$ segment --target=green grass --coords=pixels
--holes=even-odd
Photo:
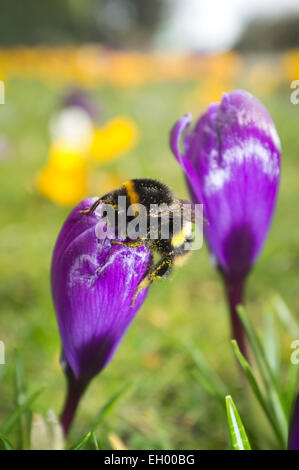
[[[254,400],[240,378],[240,371],[234,359],[229,340],[229,321],[219,278],[210,264],[206,247],[194,252],[186,265],[176,271],[170,280],[152,285],[147,299],[109,366],[92,383],[83,399],[71,433],[70,443],[78,441],[87,425],[103,405],[128,382],[134,382],[134,387],[123,397],[96,431],[102,448],[110,448],[108,433],[115,432],[130,449],[208,449],[229,447],[225,408],[209,395],[194,377],[195,366],[185,344],[197,343],[210,364],[218,373],[234,398],[247,431],[254,426],[259,430],[260,447],[272,447],[275,442]],[[0,107],[0,132],[6,134],[12,142],[11,158],[0,162],[1,177],[0,196],[0,338],[6,345],[6,366],[0,365],[1,388],[0,423],[12,412],[14,405],[13,387],[14,349],[18,348],[24,360],[29,396],[42,386],[47,387],[32,407],[43,414],[49,407],[60,413],[64,395],[64,378],[59,366],[60,342],[50,293],[49,267],[55,239],[68,211],[40,197],[34,189],[34,174],[45,162],[49,142],[48,127],[49,119],[55,111],[64,87],[28,80],[14,79],[6,82],[6,104]],[[269,300],[274,291],[280,293],[295,315],[299,307],[298,287],[299,267],[298,181],[299,163],[298,117],[299,108],[289,103],[289,91],[286,86],[273,95],[260,98],[266,103],[275,121],[282,140],[283,152],[281,189],[275,218],[265,248],[248,282],[247,310],[257,327],[262,325],[261,313],[269,308]],[[107,117],[122,114],[133,116],[140,129],[140,143],[129,155],[104,168],[106,172],[117,170],[125,179],[133,177],[153,177],[165,181],[183,198],[187,198],[183,175],[168,147],[168,133],[175,120],[187,111],[185,103],[194,83],[146,86],[135,89],[100,88],[92,91],[92,96],[102,105]],[[284,368],[289,362],[291,337],[279,326],[279,334]]]

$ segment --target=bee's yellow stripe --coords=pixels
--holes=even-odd
[[[185,224],[180,232],[174,235],[171,241],[172,246],[175,248],[179,247],[184,244],[185,240],[186,242],[186,238],[192,231],[192,224],[189,222],[185,223]]]
[[[134,182],[131,180],[126,181],[123,185],[125,188],[130,201],[130,204],[138,204],[139,202],[139,196],[137,192],[135,191]]]
[[[171,241],[172,246],[176,248],[177,247],[181,246],[185,241],[186,240],[184,232],[184,230],[182,230],[182,231],[173,236],[172,240]]]

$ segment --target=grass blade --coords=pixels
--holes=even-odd
[[[278,439],[281,446],[285,449],[285,438],[281,431],[280,427],[277,423],[273,415],[273,410],[269,406],[265,399],[252,370],[249,364],[241,352],[236,341],[232,340],[231,342],[233,347],[233,350],[237,359],[245,373],[253,392],[256,397],[269,421],[274,432]]]
[[[92,438],[94,443],[96,438],[94,432],[98,426],[99,426],[106,416],[113,408],[119,400],[124,394],[128,389],[132,387],[132,383],[125,385],[122,389],[110,398],[106,403],[100,410],[96,416],[87,427],[83,433],[85,435],[79,441],[70,448],[70,450],[79,450],[85,445],[88,440]]]
[[[87,427],[84,434],[88,432],[92,432],[96,430],[96,429],[101,423],[109,412],[111,412],[111,411],[120,399],[124,394],[126,392],[132,387],[132,386],[131,382],[130,384],[126,384],[123,388],[109,399],[104,406],[103,406],[95,417]]]
[[[251,449],[247,435],[241,419],[236,407],[230,395],[225,397],[225,398],[229,430],[231,445],[233,450],[251,450]]]
[[[4,379],[7,371],[7,366],[5,364],[1,364],[0,371],[0,382]]]
[[[186,346],[193,360],[197,366],[197,369],[194,375],[195,377],[201,384],[205,390],[218,400],[222,407],[224,405],[223,398],[228,393],[227,388],[219,376],[208,363],[198,347],[192,344]]]
[[[217,400],[221,407],[225,408],[225,404],[223,400],[223,396],[225,396],[225,393],[224,395],[219,392],[215,386],[210,382],[208,378],[205,377],[201,371],[197,370],[195,370],[192,374],[195,380],[197,380],[200,385],[201,385],[203,389],[205,389],[207,393]]]
[[[299,338],[299,325],[289,309],[286,304],[280,296],[276,295],[272,300],[272,304],[281,322],[289,333],[291,337]]]
[[[262,344],[245,310],[242,306],[238,306],[237,311],[239,315],[246,332],[247,337],[249,341],[266,390],[273,412],[274,418],[283,436],[284,444],[285,448],[287,444],[288,429],[287,408],[285,401],[279,389],[276,377],[268,361]]]
[[[100,450],[99,444],[96,436],[94,432],[90,433],[93,435],[91,436],[95,449],[96,450]]]
[[[16,406],[20,406],[26,401],[27,397],[27,388],[25,378],[25,373],[22,358],[19,351],[15,350],[15,375],[14,379],[15,391],[15,402]],[[25,449],[29,447],[29,443],[30,421],[31,417],[30,412],[27,408],[20,416],[18,420],[19,422],[19,448]]]
[[[267,360],[277,380],[279,375],[280,370],[281,360],[280,348],[277,333],[275,326],[275,323],[273,313],[268,312],[263,315],[263,346]]]
[[[9,417],[5,420],[0,429],[0,433],[6,434],[11,430],[15,423],[19,418],[25,410],[29,409],[32,404],[38,397],[41,394],[45,387],[42,387],[39,389],[26,399],[24,403],[16,408]]]
[[[299,368],[298,365],[293,365],[292,363],[289,367],[288,374],[286,379],[285,396],[285,400],[287,405],[288,417],[290,417],[292,411],[294,399],[295,399],[297,390]]]
[[[10,441],[6,438],[6,436],[0,433],[0,440],[3,444],[5,450],[14,450],[14,448]]]
[[[69,450],[80,450],[86,447],[89,442],[90,442],[92,435],[92,434],[93,433],[89,432],[76,443],[71,447],[70,446]]]

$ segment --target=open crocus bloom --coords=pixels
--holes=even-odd
[[[76,380],[86,383],[94,376],[107,364],[128,327],[145,299],[147,290],[139,293],[133,306],[132,299],[139,283],[145,275],[150,262],[150,253],[146,247],[130,248],[119,245],[112,245],[108,235],[107,240],[99,240],[97,236],[99,225],[105,223],[95,215],[80,214],[80,210],[87,210],[97,198],[83,200],[71,213],[65,222],[55,246],[52,263],[52,290],[63,350],[63,359],[71,370]]]
[[[191,115],[186,115],[176,123],[171,132],[171,148],[185,173],[193,200],[203,204],[208,224],[204,230],[209,247],[226,278],[245,277],[259,254],[268,231],[274,210],[279,186],[280,168],[280,141],[274,124],[268,111],[260,101],[246,91],[237,90],[224,95],[220,103],[211,104],[195,125],[194,129],[190,130]],[[181,153],[179,146],[182,137],[183,149]]]

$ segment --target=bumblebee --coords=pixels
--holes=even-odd
[[[132,179],[124,183],[120,188],[110,192],[101,197],[88,209],[80,212],[86,215],[93,214],[100,204],[107,204],[114,209],[117,219],[115,224],[117,229],[121,216],[119,206],[120,196],[125,202],[125,208],[134,207],[133,213],[126,210],[126,227],[140,212],[140,206],[146,210],[145,233],[135,238],[128,236],[122,241],[115,239],[111,239],[111,244],[118,244],[133,248],[144,245],[150,249],[152,256],[152,261],[145,276],[140,283],[133,297],[133,305],[137,295],[141,290],[146,288],[154,281],[168,276],[175,264],[181,264],[189,254],[193,238],[192,225],[195,221],[195,205],[188,201],[178,199],[166,185],[153,179]],[[158,255],[159,259],[155,264],[153,261],[154,255]],[[119,232],[115,238],[119,238]]]

